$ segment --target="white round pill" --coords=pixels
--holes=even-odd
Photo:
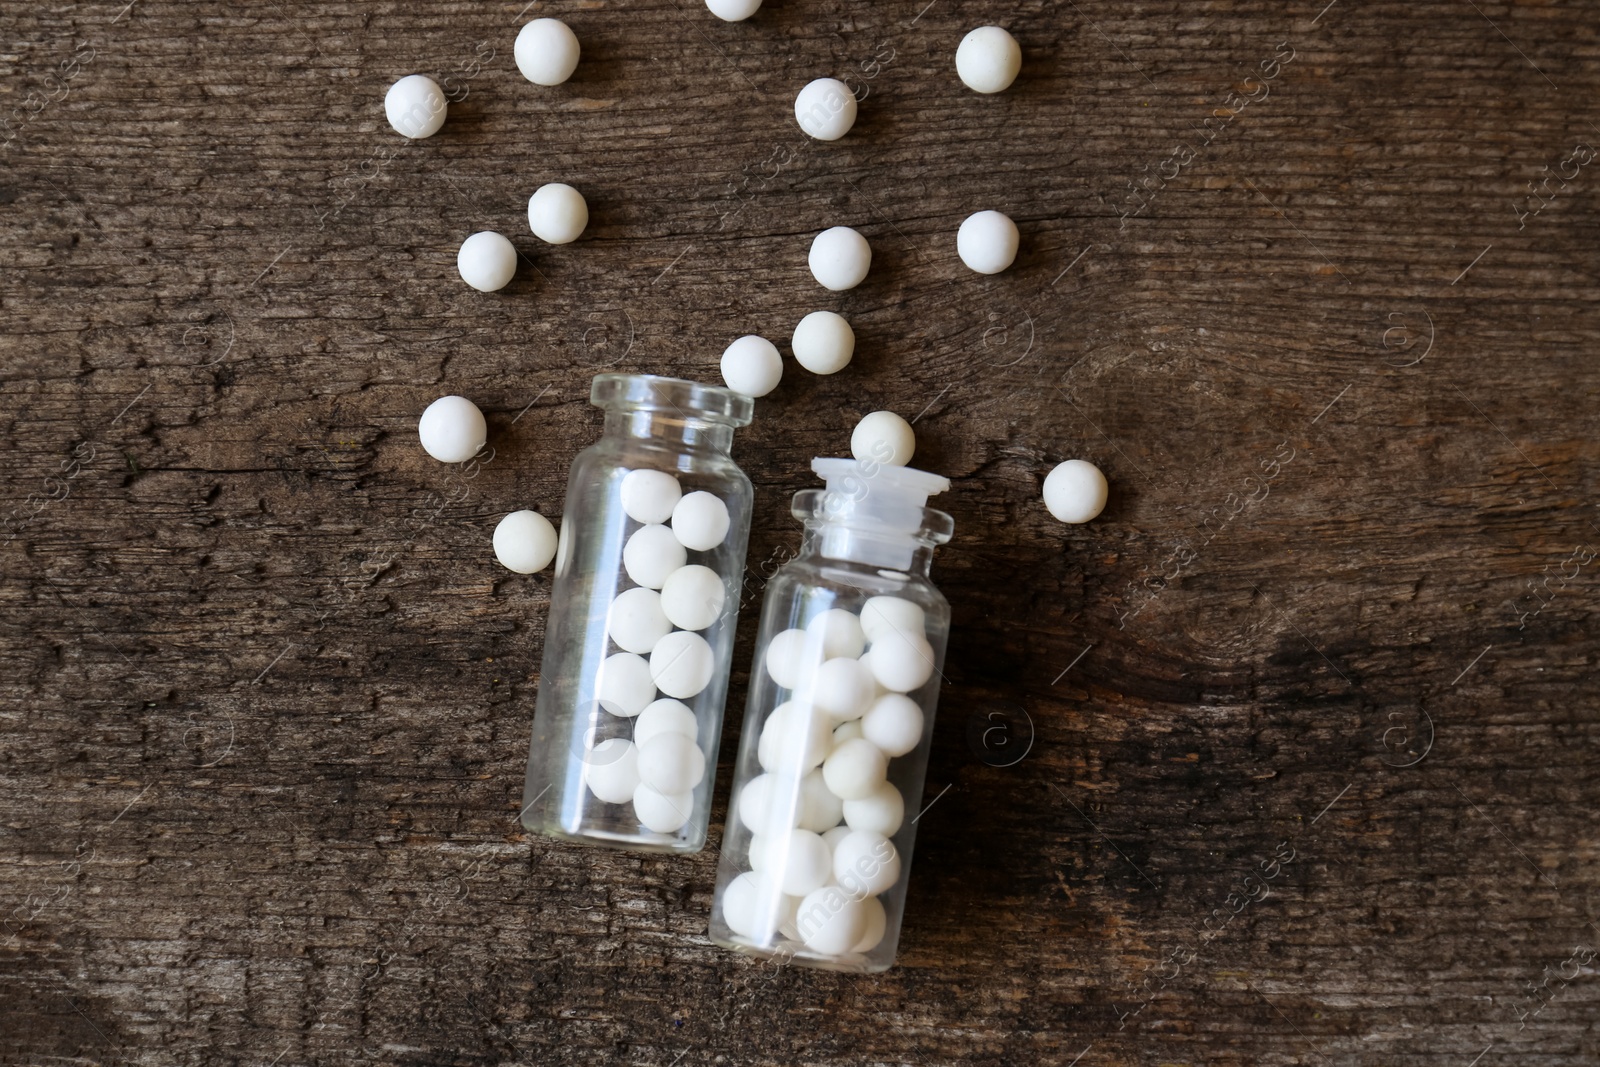
[[[446,99],[441,89],[432,79],[420,74],[400,78],[388,91],[385,100],[385,110],[388,121],[395,130],[408,138],[421,139],[431,136],[440,129],[445,120],[447,109]]]
[[[535,236],[550,244],[559,245],[574,242],[587,226],[589,216],[585,199],[578,191],[569,185],[558,183],[542,185],[530,198],[528,212],[530,227]]]
[[[997,26],[985,26],[973,30],[965,36],[958,47],[955,60],[958,75],[966,86],[980,93],[989,94],[1001,92],[1012,84],[1020,70],[1022,57],[1020,47],[1014,37],[1006,30]]]
[[[735,933],[759,943],[770,940],[782,921],[790,918],[784,905],[785,897],[776,880],[757,871],[752,871],[738,875],[724,889],[721,896],[723,922]]]
[[[665,834],[675,833],[688,823],[694,808],[694,795],[691,790],[678,793],[665,793],[641,781],[632,797],[635,814],[641,824],[653,832]]]
[[[658,641],[670,633],[673,627],[663,610],[662,595],[654,590],[635,587],[620,593],[610,604],[607,615],[607,631],[613,642],[625,651],[642,655],[649,653]]]
[[[749,865],[753,871],[765,871],[769,862],[767,848],[768,843],[766,837],[759,833],[753,833],[747,847],[747,857]]]
[[[514,59],[519,70],[529,81],[540,85],[551,86],[563,83],[573,74],[580,56],[580,45],[573,31],[560,20],[549,18],[540,18],[526,24],[519,33],[514,45]]]
[[[906,599],[890,596],[871,597],[863,606],[860,613],[861,625],[868,641],[875,642],[892,633],[896,633],[921,637],[925,631],[925,615],[921,607]]]
[[[835,727],[832,734],[834,748],[847,741],[863,737],[864,733],[861,718],[844,722]]]
[[[886,466],[905,466],[911,459],[915,449],[915,436],[911,426],[902,416],[890,411],[875,411],[865,416],[858,422],[851,435],[851,451],[854,458],[863,463],[875,463]]]
[[[738,818],[751,833],[762,840],[763,845],[769,844],[774,829],[787,829],[791,826],[779,826],[782,819],[781,810],[776,812],[774,801],[783,784],[782,776],[774,773],[766,773],[752,778],[738,793],[736,804]],[[750,849],[753,866],[757,865],[755,859],[758,851],[754,840]]]
[[[867,240],[854,228],[837,226],[820,232],[811,245],[808,262],[812,274],[821,285],[832,291],[844,291],[854,288],[864,280],[870,268],[872,252]]]
[[[823,833],[824,842],[828,845],[831,853],[835,851],[840,841],[852,831],[848,825],[841,825],[833,828]]]
[[[882,941],[886,931],[887,919],[885,907],[877,896],[870,896],[861,901],[865,916],[865,926],[863,935],[853,947],[852,951],[859,953],[866,953],[877,947]]]
[[[958,231],[958,254],[963,263],[975,272],[986,274],[997,274],[1012,265],[1018,251],[1019,235],[1016,225],[1009,217],[997,211],[987,210],[975,213],[964,220]]]
[[[732,524],[727,506],[720,498],[706,491],[696,491],[683,496],[674,507],[671,514],[671,528],[678,539],[688,550],[709,551],[722,544]]]
[[[891,783],[885,781],[867,797],[842,801],[842,816],[851,830],[867,830],[890,836],[897,832],[903,822],[905,810],[904,799],[899,790]],[[643,777],[643,757],[641,753],[641,777]]]
[[[762,0],[706,0],[707,6],[711,13],[720,19],[730,22],[742,21],[751,17],[760,8]]]
[[[843,317],[832,311],[816,311],[805,316],[796,327],[791,338],[791,348],[798,363],[806,369],[820,375],[828,375],[838,372],[850,363],[855,343],[853,329]]]
[[[623,477],[619,490],[620,502],[628,516],[638,522],[646,524],[661,524],[667,522],[682,497],[680,484],[672,474],[660,470],[640,469],[631,471]]]
[[[849,657],[858,658],[865,647],[865,636],[859,619],[854,613],[844,609],[835,608],[826,610],[810,620],[805,629],[813,642],[820,642],[824,658]]]
[[[882,834],[871,831],[853,830],[850,834],[840,840],[833,854],[833,876],[838,885],[846,891],[858,895],[875,895],[886,891],[895,885],[901,874],[901,863],[894,845]]]
[[[502,288],[510,282],[515,273],[517,253],[509,240],[495,231],[481,231],[471,235],[462,244],[458,252],[457,266],[459,274],[468,285],[481,292],[493,292]]]
[[[639,783],[637,768],[637,749],[633,743],[623,738],[610,738],[601,742],[585,755],[584,778],[590,790],[597,798],[608,803],[624,803],[631,800]]]
[[[715,656],[708,642],[697,633],[679,630],[669,634],[658,642],[650,655],[649,670],[656,686],[668,696],[681,699],[692,697],[700,693],[711,680],[715,664]]]
[[[811,676],[822,661],[821,643],[808,637],[807,630],[789,629],[775,635],[768,644],[763,660],[768,674],[779,687],[792,691]]]
[[[933,652],[930,644],[920,635],[893,633],[874,643],[864,659],[876,680],[890,691],[896,693],[906,693],[916,689],[928,681],[934,670]]]
[[[786,701],[774,708],[765,721],[758,742],[758,762],[766,771],[802,774],[820,765],[833,749],[832,721],[825,715],[807,705]]]
[[[626,652],[610,655],[601,665],[597,689],[597,698],[603,709],[612,714],[623,717],[633,717],[655,699],[656,688],[651,678],[649,664],[639,655]]]
[[[448,396],[437,399],[427,407],[419,420],[418,429],[420,442],[425,451],[436,460],[447,463],[460,463],[472,458],[485,445],[487,434],[486,421],[482,413],[471,401],[459,396]]]
[[[698,722],[692,710],[686,705],[674,699],[662,698],[648,704],[633,721],[633,740],[636,746],[642,746],[663,733],[676,733],[687,737],[692,741],[698,738]]]
[[[705,756],[694,740],[680,733],[668,732],[656,736],[638,747],[637,768],[640,780],[665,794],[678,794],[694,789],[703,780],[706,766]]]
[[[848,87],[838,79],[820,78],[809,83],[798,92],[795,104],[796,119],[804,132],[815,139],[827,141],[837,140],[850,130],[857,116],[857,100]]]
[[[628,577],[638,585],[658,590],[670,575],[686,563],[686,551],[666,525],[652,524],[641,527],[632,534],[624,545],[623,564]]]
[[[800,782],[797,823],[800,828],[822,833],[838,826],[844,815],[844,802],[829,790],[821,772],[814,769],[803,776]]]
[[[885,781],[888,760],[883,752],[864,739],[849,740],[834,748],[823,763],[823,776],[830,791],[843,800],[858,800],[872,795]]]
[[[875,693],[874,678],[867,665],[854,658],[842,657],[824,661],[817,670],[811,697],[816,709],[836,722],[846,721],[860,718],[870,705]]]
[[[820,835],[811,831],[795,829],[775,837],[768,849],[770,866],[768,870],[776,876],[784,893],[801,897],[822,886],[828,881],[835,859]]]
[[[780,382],[783,369],[781,355],[771,342],[757,335],[745,335],[732,342],[724,351],[721,358],[721,373],[728,388],[751,397],[761,397],[770,393]]]
[[[1043,499],[1052,516],[1061,522],[1074,524],[1085,523],[1097,517],[1104,509],[1108,496],[1108,485],[1105,476],[1095,465],[1083,460],[1068,460],[1056,466],[1045,479],[1043,487]]]
[[[867,916],[862,901],[853,898],[837,886],[824,886],[806,895],[798,907],[795,919],[796,929],[807,948],[822,955],[839,956],[848,953],[864,936],[867,926]]]
[[[923,713],[917,702],[899,693],[891,693],[878,698],[861,719],[862,735],[890,757],[903,756],[915,749],[921,741],[924,723]]]
[[[666,620],[684,630],[699,631],[711,626],[721,614],[726,601],[726,588],[720,576],[708,567],[688,564],[673,571],[662,585],[660,603]]]
[[[554,557],[558,537],[551,523],[543,516],[532,510],[521,510],[507,514],[496,526],[492,539],[494,552],[498,561],[508,569],[521,574],[531,574],[543,570]]]

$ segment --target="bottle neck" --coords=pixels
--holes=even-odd
[[[852,526],[845,522],[807,522],[798,556],[812,561],[851,564],[873,571],[885,570],[913,577],[928,579],[936,545],[916,537],[886,533]]]
[[[640,409],[606,411],[604,429],[607,435],[650,441],[689,449],[714,451],[727,454],[731,447],[735,427],[726,423],[702,419],[674,412]]]

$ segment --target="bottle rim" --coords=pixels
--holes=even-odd
[[[711,422],[736,427],[746,426],[753,420],[754,402],[751,397],[724,387],[658,375],[609,372],[597,375],[593,380],[590,400],[593,405],[609,410],[626,411],[648,411],[689,421]]]
[[[870,524],[855,524],[851,522],[850,500],[824,488],[809,488],[798,492],[793,496],[791,513],[808,528],[834,525],[849,528],[858,528],[887,540],[908,539],[929,547],[936,547],[948,543],[954,535],[954,520],[947,512],[925,506],[920,509],[920,523],[917,529],[910,531],[889,531]]]

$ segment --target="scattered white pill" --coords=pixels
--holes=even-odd
[[[758,943],[769,942],[781,923],[791,918],[784,905],[786,898],[776,880],[753,870],[740,875],[726,886],[721,896],[722,920],[733,932]]]
[[[897,832],[903,822],[905,810],[904,799],[897,787],[885,781],[867,797],[842,801],[842,816],[851,830],[867,830],[890,836]],[[641,754],[641,777],[643,777],[643,754]]]
[[[847,741],[862,738],[864,734],[862,718],[841,723],[833,730],[833,747],[837,747]]]
[[[814,642],[820,641],[824,658],[849,657],[858,658],[865,647],[865,636],[859,619],[854,613],[844,609],[835,608],[824,611],[809,621],[804,629]]]
[[[672,474],[660,470],[641,469],[631,471],[623,477],[619,489],[620,502],[629,517],[642,524],[661,524],[667,522],[682,495],[680,484]]]
[[[762,0],[706,0],[708,9],[718,18],[730,22],[743,21],[753,16],[760,7]]]
[[[680,699],[692,697],[700,693],[710,681],[715,667],[715,656],[708,642],[697,633],[679,630],[668,635],[657,643],[650,656],[649,669],[656,686],[668,696]]]
[[[540,85],[551,86],[563,83],[573,74],[580,56],[580,45],[573,31],[561,21],[550,18],[540,18],[526,24],[519,33],[514,45],[514,59],[519,70],[529,81]]]
[[[781,380],[783,367],[780,353],[771,342],[757,335],[746,335],[737,339],[726,348],[721,358],[721,373],[728,388],[752,397],[762,397],[773,391]]]
[[[965,36],[958,47],[955,60],[958,75],[966,86],[980,93],[989,94],[1001,92],[1012,84],[1020,70],[1022,57],[1020,47],[1014,37],[1006,30],[997,26],[984,26],[973,30]]]
[[[843,800],[860,800],[872,795],[885,781],[888,761],[883,752],[864,739],[849,740],[834,748],[823,764],[823,776],[830,791]]]
[[[934,665],[931,645],[921,635],[892,633],[873,644],[864,660],[878,682],[893,693],[907,693],[926,683],[933,673]]]
[[[487,434],[486,421],[482,413],[471,401],[459,396],[447,396],[438,399],[428,406],[420,418],[418,428],[420,442],[425,451],[436,460],[447,463],[460,463],[472,458],[485,445]]]
[[[869,896],[861,902],[865,915],[865,927],[863,935],[851,949],[857,953],[866,953],[877,947],[882,941],[886,931],[887,919],[885,907],[877,896]]]
[[[694,809],[694,795],[691,790],[678,793],[665,793],[641,781],[632,798],[635,813],[641,824],[653,832],[666,834],[675,833],[688,823]]]
[[[597,697],[603,709],[616,716],[629,717],[637,715],[656,698],[656,687],[651,678],[649,663],[639,655],[626,652],[610,655],[601,665],[597,690]]]
[[[1095,465],[1083,460],[1068,460],[1056,466],[1045,479],[1043,487],[1043,499],[1052,516],[1061,522],[1075,524],[1085,523],[1097,517],[1105,506],[1108,496],[1108,485],[1105,476]]]
[[[891,758],[906,755],[920,745],[924,724],[923,712],[917,702],[899,693],[892,693],[880,697],[873,703],[861,720],[862,736],[869,740]]]
[[[925,615],[921,607],[913,602],[894,596],[877,596],[869,599],[863,606],[860,613],[861,625],[868,642],[876,642],[891,633],[921,636],[925,633]]]
[[[481,292],[498,291],[510,282],[515,273],[517,253],[509,240],[495,231],[481,231],[470,236],[463,242],[458,252],[457,264],[459,274],[468,285]]]
[[[790,690],[796,689],[803,680],[810,677],[822,660],[820,643],[809,638],[806,630],[788,629],[777,634],[769,642],[763,659],[768,674],[779,687]]]
[[[850,130],[857,117],[857,101],[850,89],[840,80],[829,78],[819,78],[809,83],[798,93],[795,104],[795,115],[802,130],[815,139],[827,141],[837,140]]]
[[[791,348],[798,363],[806,369],[820,375],[830,375],[843,369],[852,359],[855,342],[854,330],[843,317],[832,311],[816,311],[805,316],[796,327],[791,339]]]
[[[497,525],[493,534],[493,547],[497,560],[508,569],[521,574],[531,574],[543,570],[554,558],[557,542],[557,534],[551,523],[543,516],[532,510],[521,510],[507,514]]]
[[[834,748],[831,719],[810,706],[786,701],[774,708],[765,721],[758,743],[758,761],[765,771],[802,774],[820,765]]]
[[[795,829],[776,837],[768,848],[770,866],[768,870],[776,876],[784,894],[803,896],[822,886],[829,880],[831,869],[835,866],[834,857],[820,835],[811,831]]]
[[[825,661],[817,670],[812,691],[812,698],[815,709],[837,722],[859,719],[869,707],[875,694],[874,679],[867,665],[854,658],[842,657]]]
[[[623,592],[614,599],[608,609],[607,630],[613,642],[625,651],[642,655],[648,654],[661,639],[671,632],[673,625],[663,611],[662,595],[654,590],[636,587]]]
[[[570,243],[577,239],[586,227],[589,217],[585,198],[569,184],[551,183],[540,187],[530,198],[528,212],[530,227],[535,236],[548,243],[558,245]]]
[[[703,780],[706,764],[704,755],[694,740],[680,733],[668,732],[656,736],[646,743],[637,747],[637,768],[640,780],[666,794],[678,794],[692,790]]]
[[[635,719],[633,727],[633,740],[636,746],[642,746],[663,733],[676,733],[687,737],[692,741],[698,738],[698,722],[692,710],[686,705],[675,699],[662,698],[648,704]]]
[[[446,99],[441,89],[432,79],[420,74],[400,78],[388,91],[385,100],[385,110],[388,121],[395,130],[408,138],[421,139],[431,136],[440,129],[445,120],[447,109]]]
[[[699,551],[710,551],[722,544],[732,523],[727,506],[720,498],[706,491],[696,491],[683,496],[674,507],[671,514],[671,527],[679,542],[689,549]]]
[[[983,274],[996,274],[1011,266],[1018,251],[1019,235],[1016,225],[1009,217],[998,211],[987,210],[975,213],[964,220],[959,229],[957,243],[959,256],[964,264],[974,271]]]
[[[601,742],[586,754],[584,770],[585,781],[596,797],[608,803],[625,803],[632,799],[639,782],[637,767],[637,749],[633,743],[623,738],[610,738]]]
[[[811,245],[808,261],[811,272],[819,284],[832,291],[844,291],[854,288],[864,280],[870,268],[872,252],[867,240],[857,231],[851,227],[837,226],[820,232]]]
[[[830,791],[820,771],[812,770],[801,779],[800,784],[797,817],[797,824],[800,828],[810,830],[819,834],[837,827],[844,815],[844,802]]]
[[[712,625],[720,615],[726,601],[726,589],[721,577],[707,566],[689,565],[677,569],[668,576],[661,589],[660,602],[666,620],[684,630],[702,630]]]
[[[885,835],[871,831],[852,830],[850,834],[840,840],[833,854],[833,876],[839,886],[851,893],[873,895],[884,892],[894,886],[900,877],[901,865],[896,849]]]
[[[624,545],[623,558],[624,568],[629,578],[638,585],[659,590],[670,574],[686,564],[686,551],[666,525],[650,524],[641,527],[632,534]]]
[[[796,930],[807,947],[820,954],[834,956],[845,955],[863,938],[867,927],[866,911],[861,901],[853,898],[837,886],[824,886],[806,895],[798,907],[795,919]]]
[[[865,416],[858,422],[851,435],[851,451],[854,458],[863,463],[875,463],[887,466],[905,466],[911,459],[915,449],[915,436],[911,426],[902,416],[890,411],[875,411]]]

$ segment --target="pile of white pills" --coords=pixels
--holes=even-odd
[[[803,626],[773,634],[756,659],[775,688],[775,705],[763,719],[756,754],[763,773],[749,780],[733,801],[733,816],[751,833],[746,868],[722,894],[723,920],[733,932],[763,946],[779,934],[816,955],[834,957],[870,952],[884,937],[886,912],[878,896],[894,888],[901,877],[901,860],[892,839],[906,822],[905,798],[890,779],[894,760],[917,751],[925,736],[924,706],[912,695],[933,680],[935,659],[921,606],[903,598],[878,595],[865,601],[858,612],[835,607],[815,615]]]
[[[630,804],[641,827],[656,834],[673,835],[691,821],[696,805],[695,791],[707,774],[707,759],[698,737],[698,719],[691,705],[713,680],[716,653],[703,633],[723,617],[729,594],[729,580],[704,562],[691,562],[690,553],[712,553],[724,543],[732,524],[724,500],[707,491],[684,492],[676,476],[663,470],[635,469],[623,476],[618,494],[629,523],[621,560],[629,586],[614,597],[605,614],[606,635],[615,649],[604,658],[594,687],[599,708],[609,717],[632,720],[632,739],[613,735],[591,745],[584,755],[584,779],[592,795],[606,804]],[[618,722],[595,723],[597,736],[615,732]]]

